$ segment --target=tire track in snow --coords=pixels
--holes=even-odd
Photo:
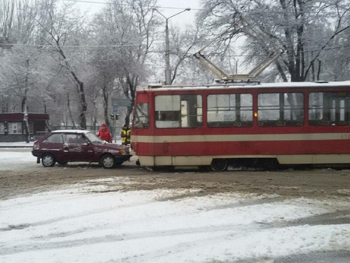
[[[200,234],[202,233],[206,234],[209,232],[213,233],[220,232],[226,232],[225,236],[234,234],[231,232],[227,235],[227,231],[235,230],[237,233],[242,232],[249,230],[258,230],[263,228],[267,228],[267,226],[258,224],[252,224],[248,226],[246,225],[228,224],[229,225],[224,225],[208,227],[189,228],[169,230],[170,231],[147,231],[135,233],[124,234],[114,235],[112,234],[101,237],[83,238],[70,241],[66,241],[50,242],[43,240],[41,242],[28,244],[19,245],[17,244],[13,246],[9,247],[0,247],[0,255],[6,255],[19,253],[23,252],[67,248],[76,247],[94,244],[103,243],[118,242],[142,239],[165,237],[168,237],[182,235]],[[239,226],[240,231],[238,232],[236,230]]]

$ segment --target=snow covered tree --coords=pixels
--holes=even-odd
[[[105,50],[100,52],[95,56],[101,56],[97,65],[104,84],[101,86],[106,88],[102,90],[104,98],[104,105],[105,117],[107,109],[109,96],[105,96],[111,92],[111,88],[119,88],[123,91],[124,97],[130,99],[133,106],[135,98],[136,88],[145,77],[146,67],[147,61],[154,38],[155,22],[154,16],[152,9],[156,2],[155,0],[113,0],[111,4],[106,7],[95,19],[94,36],[100,45],[106,45]],[[126,112],[125,123],[129,123],[132,107],[129,107]]]
[[[42,32],[41,41],[53,48],[53,50],[59,54],[58,61],[64,70],[69,73],[71,79],[79,99],[80,110],[79,117],[79,124],[81,128],[86,128],[86,119],[87,103],[85,97],[84,84],[83,80],[79,76],[80,72],[77,66],[79,61],[77,58],[81,58],[83,50],[79,47],[85,46],[81,39],[83,30],[82,25],[84,21],[83,17],[76,13],[70,4],[65,4],[59,8],[57,4],[57,0],[44,0],[42,3],[42,9],[46,12],[41,12],[41,16],[39,21],[40,31]],[[77,47],[77,48],[66,49],[65,47],[70,44]],[[80,63],[81,68],[84,62]]]
[[[321,62],[325,53],[330,52],[335,40],[339,37],[349,34],[350,23],[349,14],[350,10],[349,0],[328,0],[323,2],[307,1],[288,1],[284,0],[274,1],[266,1],[262,0],[254,1],[240,0],[236,1],[208,0],[202,0],[203,8],[198,19],[204,29],[226,32],[221,38],[221,43],[228,44],[236,40],[241,36],[245,37],[243,52],[247,55],[246,62],[253,65],[273,52],[285,51],[282,57],[276,62],[279,78],[285,81],[306,81],[316,77],[311,73],[317,71],[323,72],[324,68]]]

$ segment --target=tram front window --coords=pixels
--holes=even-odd
[[[148,128],[149,126],[149,122],[148,107],[148,103],[137,103],[135,109],[134,121],[133,128]]]

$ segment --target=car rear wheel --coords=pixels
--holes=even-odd
[[[114,167],[116,163],[115,160],[114,156],[113,156],[109,154],[106,155],[105,155],[101,158],[101,162],[100,162],[102,166],[106,169],[110,169]]]
[[[55,160],[54,156],[51,154],[44,154],[42,158],[42,165],[45,167],[52,167],[54,166],[56,161]]]

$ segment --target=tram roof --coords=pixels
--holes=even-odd
[[[213,89],[218,89],[227,88],[231,89],[256,88],[295,88],[324,87],[350,87],[350,81],[339,81],[337,82],[292,82],[270,83],[264,83],[260,84],[258,83],[231,83],[223,84],[201,85],[173,85],[151,84],[148,85],[148,89],[165,90],[178,90],[198,88],[204,89],[208,88]]]

